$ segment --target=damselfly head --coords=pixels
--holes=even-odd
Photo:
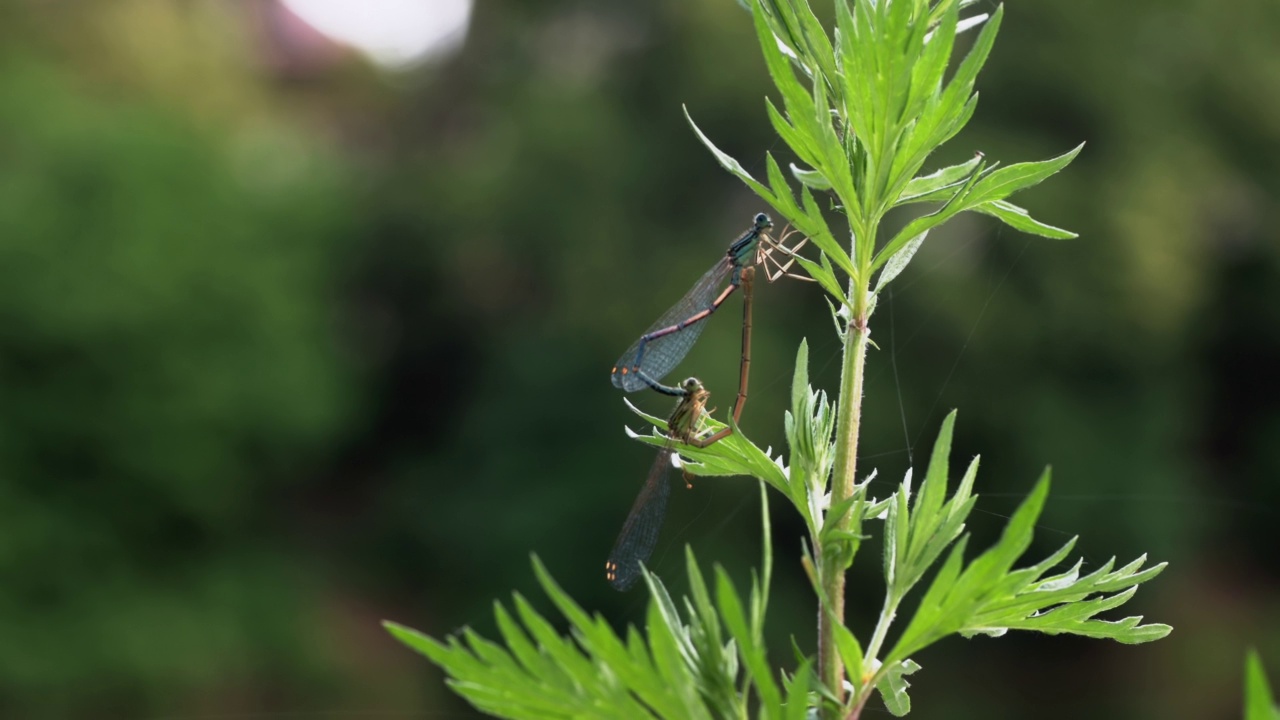
[[[765,230],[773,227],[773,223],[768,215],[764,213],[758,213],[754,218],[754,222],[756,230]]]

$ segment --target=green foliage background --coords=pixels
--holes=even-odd
[[[535,550],[571,595],[621,622],[641,619],[642,597],[609,591],[599,569],[651,457],[621,432],[634,419],[605,377],[618,352],[710,264],[760,207],[701,147],[681,117],[682,103],[725,151],[748,162],[777,147],[760,99],[769,87],[748,16],[729,0],[648,3],[481,2],[461,54],[391,78],[353,60],[298,62],[274,28],[272,5],[207,2],[36,3],[0,2],[0,717],[135,718],[278,712],[469,713],[434,672],[382,632],[378,620],[391,617],[437,636],[468,624],[492,634],[491,600],[513,589],[538,597],[527,556]],[[1280,381],[1280,45],[1280,7],[1267,0],[1010,3],[971,124],[939,166],[981,150],[991,159],[1049,157],[1088,140],[1071,169],[1022,198],[1037,218],[1081,232],[1074,242],[1031,241],[974,216],[931,238],[875,317],[861,462],[890,484],[926,450],[947,410],[962,408],[954,460],[983,453],[982,510],[1012,509],[1046,461],[1054,465],[1055,487],[1041,525],[1046,550],[1081,532],[1086,558],[1157,556],[1172,567],[1128,606],[1178,629],[1160,644],[1136,647],[1022,636],[949,642],[924,654],[913,700],[921,717],[1223,717],[1238,715],[1241,651],[1253,644],[1270,667],[1280,663]],[[809,337],[814,381],[834,386],[836,346],[819,292],[783,282],[758,289],[752,391],[742,427],[759,443],[778,445],[795,344]],[[655,565],[677,585],[683,543],[739,573],[755,559],[755,483],[705,480],[677,495]],[[797,567],[799,523],[777,517],[774,622],[811,648],[813,601]],[[678,373],[699,375],[727,408],[736,376],[738,327],[717,320]],[[849,616],[869,628],[879,605],[874,562],[851,585]],[[640,396],[642,406],[664,416],[666,400]]]

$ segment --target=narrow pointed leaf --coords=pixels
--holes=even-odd
[[[1066,153],[1046,161],[1019,163],[994,170],[977,182],[972,191],[966,199],[966,206],[975,207],[990,202],[1002,200],[1014,193],[1039,183],[1067,166],[1079,153],[1083,147],[1082,143]]]
[[[976,155],[967,162],[943,168],[927,175],[919,176],[908,182],[894,204],[901,205],[914,202],[944,201],[950,194],[944,197],[939,195],[945,189],[962,185],[964,180],[970,176],[982,159]]]
[[[1247,657],[1245,671],[1245,720],[1280,720],[1280,708],[1276,707],[1268,682],[1262,662],[1256,650],[1251,649]]]
[[[896,278],[906,267],[910,262],[928,234],[927,230],[910,240],[897,252],[887,260],[879,275],[875,288],[873,292],[877,294],[890,282]]]
[[[698,127],[689,114],[688,108],[684,106],[684,114],[691,127],[700,140],[712,153],[721,166],[740,179],[762,198],[771,204],[774,204],[774,197],[771,191],[753,178],[737,160],[719,150],[714,144]]]
[[[1003,200],[982,203],[974,207],[975,211],[995,217],[1016,230],[1052,239],[1069,239],[1077,237],[1076,233],[1040,222],[1031,217],[1025,209]]]
[[[806,217],[806,225],[797,227],[808,237],[834,262],[836,266],[856,282],[857,274],[852,261],[841,245],[837,243],[822,215],[822,211],[818,206],[808,187],[802,186],[801,191],[801,197]]]
[[[823,191],[831,190],[832,187],[830,181],[822,174],[814,170],[807,170],[799,167],[793,163],[790,166],[791,173],[797,180],[806,186],[814,190]]]

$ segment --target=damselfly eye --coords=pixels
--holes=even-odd
[[[754,221],[755,225],[759,228],[767,228],[772,227],[772,222],[768,215],[764,213],[760,213],[755,216]]]

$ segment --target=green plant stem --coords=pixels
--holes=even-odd
[[[857,720],[870,695],[870,691],[881,679],[882,667],[878,668],[877,657],[886,638],[888,630],[894,621],[901,597],[891,590],[886,596],[885,603],[870,641],[865,651],[863,664],[855,684],[856,702],[850,713],[846,716],[846,720]]]
[[[833,472],[831,504],[836,505],[853,494],[856,483],[857,452],[863,391],[863,377],[869,333],[866,322],[865,303],[861,301],[867,291],[851,283],[851,297],[856,298],[854,317],[847,330],[837,414],[836,453]],[[843,670],[832,623],[844,623],[845,572],[853,557],[829,555],[821,549],[816,555],[822,564],[819,575],[829,612],[820,610],[818,617],[818,647],[819,678],[843,702]],[[839,520],[839,529],[856,533],[862,514],[859,502]]]
[[[865,673],[870,671],[876,663],[876,659],[887,635],[888,630],[896,617],[896,611],[901,599],[895,593],[891,592],[886,595],[883,608],[872,637],[864,653],[864,666],[861,670]]]

